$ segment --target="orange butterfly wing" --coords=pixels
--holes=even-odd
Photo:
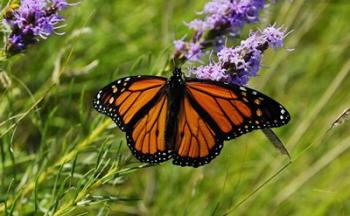
[[[173,158],[174,158],[173,162],[175,165],[186,166],[190,166],[197,167],[205,164],[210,162],[213,158],[219,154],[221,149],[223,146],[223,140],[220,139],[212,127],[195,109],[191,103],[189,98],[186,96],[183,100],[181,104],[178,121],[178,129],[176,134],[174,154]]]
[[[228,140],[253,130],[265,128],[278,127],[288,123],[290,119],[290,115],[282,105],[261,93],[250,88],[233,85],[225,84],[213,81],[193,80],[188,80],[186,84],[186,92],[197,110],[213,124],[211,124],[218,133],[221,134],[223,139]]]
[[[173,163],[177,165],[197,167],[208,163],[219,154],[223,146],[223,141],[228,140],[257,129],[276,127],[286,124],[290,120],[290,116],[284,107],[275,101],[259,92],[248,88],[230,84],[231,85],[208,80],[186,79],[186,93],[181,105],[179,116],[178,128],[176,138]]]
[[[131,76],[114,81],[99,91],[93,101],[93,106],[97,111],[107,115],[113,119],[121,130],[124,131],[137,120],[148,111],[155,102],[159,99],[161,92],[165,85],[166,79],[161,77],[151,76]]]
[[[165,130],[167,107],[167,98],[164,89],[166,82],[166,78],[151,76],[135,76],[124,78],[113,82],[108,85],[99,92],[94,99],[93,104],[96,110],[111,117],[122,131],[126,132],[127,144],[136,158],[143,162],[154,163],[158,163],[167,160],[171,157],[171,151],[167,150],[164,139],[165,135]]]
[[[172,151],[167,149],[165,142],[165,129],[167,114],[168,100],[165,94],[152,106],[152,108],[128,130],[126,132],[127,142],[129,147],[137,159],[143,162],[154,163],[159,163],[167,160],[172,157]]]

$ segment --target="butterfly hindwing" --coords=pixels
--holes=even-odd
[[[249,88],[231,84],[226,84],[213,81],[191,79],[186,82],[186,92],[193,103],[193,105],[202,116],[206,116],[211,125],[224,140],[228,140],[257,129],[276,127],[289,123],[290,115],[282,105],[272,99],[257,91]]]
[[[219,154],[223,146],[223,140],[220,139],[212,127],[194,108],[191,103],[189,98],[185,96],[181,103],[180,110],[178,116],[178,126],[176,134],[174,154],[173,157],[173,162],[175,165],[186,166],[190,166],[197,167],[208,163],[215,157]]]
[[[126,136],[128,145],[137,159],[143,162],[147,162],[153,164],[162,162],[170,159],[172,155],[172,151],[167,149],[165,142],[165,130],[168,101],[166,95],[163,95],[152,107],[148,112],[126,131]]]

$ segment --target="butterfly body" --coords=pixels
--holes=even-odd
[[[289,114],[283,106],[270,98],[255,90],[233,84],[229,84],[208,80],[202,80],[187,78],[183,78],[181,71],[177,68],[169,79],[156,76],[133,76],[120,79],[113,82],[100,90],[94,99],[93,104],[96,110],[111,117],[126,135],[128,145],[135,157],[140,161],[155,164],[168,160],[172,158],[175,165],[197,167],[208,163],[220,153],[224,140],[229,140],[256,129],[278,127],[287,123],[290,119]]]
[[[183,98],[185,93],[184,90],[185,85],[185,81],[182,77],[181,71],[176,71],[173,76],[169,78],[166,84],[166,93],[168,96],[168,108],[166,121],[165,134],[165,140],[166,144],[169,149],[173,149],[174,148],[176,129],[177,129],[178,115],[180,109],[181,103],[182,98]]]

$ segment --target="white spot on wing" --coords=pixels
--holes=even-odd
[[[240,90],[244,91],[248,90],[244,87],[240,87]]]

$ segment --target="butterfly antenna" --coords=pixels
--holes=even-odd
[[[172,57],[172,61],[174,69],[178,68],[175,57],[173,59]]]

